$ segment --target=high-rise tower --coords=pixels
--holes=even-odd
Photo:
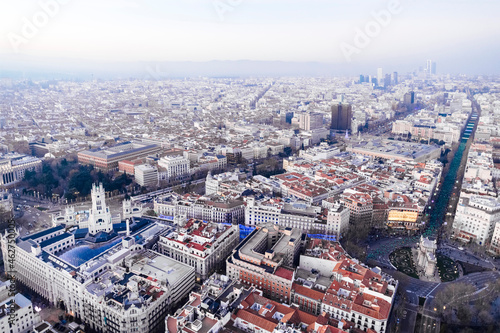
[[[330,128],[334,130],[350,130],[351,128],[352,112],[352,108],[350,104],[344,104],[340,103],[331,107],[331,124]]]
[[[427,60],[426,65],[426,72],[427,74],[431,74],[435,75],[436,73],[436,62],[431,60]]]
[[[382,86],[383,84],[384,77],[383,74],[383,70],[382,68],[378,68],[377,71],[377,81],[379,86]]]

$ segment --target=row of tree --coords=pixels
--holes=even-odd
[[[450,283],[444,289],[437,293],[434,304],[436,310],[441,316],[443,322],[441,326],[450,329],[454,326],[471,327],[484,327],[485,333],[490,325],[494,325],[498,330],[498,323],[500,320],[500,314],[495,304],[500,292],[500,280],[489,283],[487,290],[477,293],[477,289],[474,285],[467,283]]]
[[[43,162],[41,172],[29,171],[25,171],[24,184],[28,191],[35,191],[44,196],[49,197],[55,195],[69,199],[74,199],[78,197],[84,197],[90,194],[93,183],[102,183],[106,191],[118,191],[123,192],[128,185],[132,183],[132,179],[125,174],[105,173],[90,166],[78,164],[76,156],[69,156],[68,158],[56,159]]]

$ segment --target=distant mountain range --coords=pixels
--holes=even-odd
[[[0,77],[41,79],[75,79],[88,80],[94,79],[132,78],[156,80],[161,79],[207,76],[212,77],[229,77],[302,76],[329,77],[356,73],[360,70],[349,66],[315,62],[258,61],[249,60],[223,61],[218,60],[202,62],[181,61],[173,62],[103,62],[37,58],[24,55],[16,55],[14,56],[0,56]]]

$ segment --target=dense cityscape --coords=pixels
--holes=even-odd
[[[190,9],[199,26],[191,32],[181,11],[174,13],[180,39],[169,58],[158,41],[142,44],[149,37],[125,33],[109,44],[119,52],[142,55],[158,52],[157,64],[169,64],[168,70],[149,65],[139,73],[124,53],[105,65],[81,60],[68,65],[57,52],[71,59],[71,39],[104,51],[94,57],[82,50],[82,59],[106,59],[111,51],[94,30],[87,31],[97,39],[90,43],[78,33],[79,21],[69,24],[64,15],[82,6],[82,15],[98,8],[111,27],[123,13],[142,22],[139,32],[151,31],[151,42],[164,22],[136,2],[78,5],[56,0],[39,1],[39,10],[18,29],[10,27],[5,35],[15,53],[0,52],[0,115],[0,333],[127,333],[242,333],[377,333],[500,332],[500,79],[496,67],[485,75],[480,63],[469,68],[429,47],[411,56],[385,49],[382,57],[361,61],[396,31],[411,5],[390,1],[386,9],[377,9],[362,29],[356,28],[353,43],[338,42],[344,58],[336,73],[315,58],[286,57],[268,45],[271,56],[260,58],[227,35],[258,24],[237,16],[257,4],[230,0],[212,1],[218,35],[210,42],[231,40],[236,46],[222,48],[227,58],[199,40],[215,30],[195,9]],[[290,2],[290,21],[298,13],[311,14],[312,9]],[[312,46],[317,36],[305,27],[315,27],[308,16],[302,23]],[[192,58],[194,41],[207,58]],[[272,20],[298,34],[282,17]],[[241,59],[238,46],[258,61]],[[286,33],[277,45],[288,53]],[[51,24],[69,29],[67,34],[53,30]],[[336,4],[348,15],[352,7]],[[255,42],[250,33],[241,40]],[[263,43],[277,33],[270,30]],[[254,46],[265,55],[263,44]]]

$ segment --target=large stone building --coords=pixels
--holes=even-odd
[[[467,242],[471,241],[483,246],[488,243],[492,237],[496,224],[500,222],[500,199],[491,197],[486,197],[477,195],[473,195],[469,198],[461,194],[458,204],[453,225],[453,236],[460,240]]]
[[[89,227],[90,210],[84,210],[76,211],[74,206],[66,206],[64,211],[59,212],[52,215],[52,225],[55,226],[62,224],[66,226],[78,226],[80,230],[82,230]],[[134,217],[139,218],[142,216],[143,208],[139,203],[134,203],[130,200],[124,200],[122,203],[122,212],[121,217],[119,214],[115,216],[111,215],[111,221],[115,224]],[[100,197],[105,198],[103,193],[101,192]],[[105,205],[104,199],[101,203]],[[99,187],[95,186],[97,190]]]
[[[126,160],[133,160],[155,154],[161,151],[162,147],[156,144],[151,144],[136,142],[125,142],[112,147],[91,149],[92,150],[82,151],[78,153],[78,163],[83,164],[91,165],[96,168],[104,170],[114,170],[118,169],[118,162]]]
[[[156,198],[154,202],[154,209],[157,214],[171,217],[180,216],[184,216],[189,219],[193,218],[220,223],[243,224],[245,217],[245,209],[243,201],[237,200],[214,199],[209,197],[205,197],[194,195],[187,195],[181,196],[175,193],[171,193],[166,195]]]
[[[4,188],[12,186],[23,180],[26,171],[40,171],[42,166],[42,160],[36,157],[30,156],[22,154],[12,153],[0,157],[0,187]]]
[[[409,230],[416,230],[420,227],[421,215],[420,210],[418,205],[411,202],[390,202],[388,205],[387,226],[391,228]]]
[[[402,141],[385,140],[377,138],[375,138],[368,140],[364,139],[356,140],[351,140],[349,144],[346,148],[347,152],[351,152],[372,158],[378,158],[395,160],[408,161],[423,162],[440,158],[441,152],[441,148],[436,146]]]
[[[227,260],[226,272],[229,277],[234,280],[238,280],[242,283],[248,285],[255,286],[263,291],[266,296],[282,302],[289,302],[290,298],[292,285],[294,278],[294,271],[291,267],[295,267],[299,256],[302,242],[302,232],[298,229],[286,228],[282,230],[279,226],[268,223],[257,228],[234,249],[232,254]]]
[[[64,231],[64,227],[59,226],[27,236],[12,238],[11,234],[2,235],[1,240],[2,252],[6,263],[14,240],[15,252],[14,268],[17,280],[56,306],[64,306],[66,310],[84,322],[92,329],[98,332],[164,332],[164,318],[170,308],[189,293],[195,285],[194,268],[145,248],[148,239],[159,235],[167,227],[153,223],[145,223],[140,220],[134,222],[124,237],[117,237],[90,247],[89,239],[79,239],[80,244],[75,244],[75,234]]]
[[[298,115],[299,121],[299,128],[308,131],[322,128],[323,126],[323,114],[318,112],[305,112],[307,113],[302,113]]]
[[[190,161],[186,158],[182,156],[163,156],[158,162],[158,166],[165,168],[165,176],[168,181],[183,181],[187,180],[190,176]]]
[[[134,166],[134,173],[136,182],[141,186],[158,186],[159,180],[159,175],[157,167],[149,164],[142,164]]]
[[[184,263],[194,268],[197,277],[204,280],[209,276],[219,267],[223,266],[225,260],[239,242],[239,229],[238,225],[231,225],[201,221],[194,219],[190,219],[185,225],[181,226],[176,230],[167,232],[166,234],[159,237],[158,246],[158,252],[176,260]]]
[[[320,206],[313,206],[304,202],[286,203],[279,199],[270,199],[256,200],[252,197],[246,198],[245,217],[245,226],[256,226],[270,222],[283,228],[296,228],[306,232],[318,231],[321,232],[333,232],[333,228],[329,227],[326,219],[321,219],[323,211]]]

